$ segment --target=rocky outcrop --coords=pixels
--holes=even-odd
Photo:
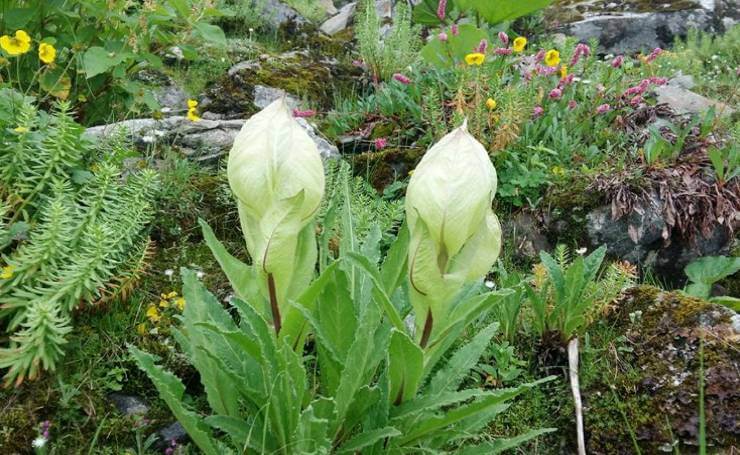
[[[620,366],[589,385],[583,390],[588,453],[597,454],[634,453],[634,443],[638,445],[643,453],[677,452],[694,454],[698,445],[699,419],[700,374],[704,377],[703,392],[709,453],[728,453],[740,443],[740,428],[737,424],[740,413],[740,355],[737,347],[740,334],[732,324],[738,315],[725,307],[685,296],[677,292],[665,292],[648,286],[631,289],[615,306],[615,310],[606,317],[605,323],[624,336],[621,342],[629,348],[617,350],[610,354],[618,357]],[[635,439],[624,436],[631,432]]]
[[[567,34],[576,36],[580,40],[585,41],[596,37],[600,43],[600,50],[606,53],[627,53],[671,45],[677,36],[685,36],[690,29],[706,31],[722,32],[740,19],[740,10],[737,0],[682,0],[669,2],[644,0],[599,0],[595,1],[571,0],[561,0],[549,9],[547,14],[551,23]]]
[[[246,119],[216,120],[203,119],[194,123],[183,116],[174,116],[159,120],[151,118],[135,119],[88,128],[83,135],[86,140],[99,141],[118,137],[131,142],[139,147],[144,148],[159,144],[169,144],[177,146],[189,157],[197,161],[208,161],[216,159],[228,152]],[[323,158],[334,158],[338,156],[338,151],[336,147],[317,134],[315,128],[302,117],[297,120],[315,142]]]

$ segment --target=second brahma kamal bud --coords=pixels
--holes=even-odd
[[[261,275],[263,292],[269,301],[273,322],[278,333],[281,326],[281,314],[288,304],[288,300],[295,297],[308,285],[312,278],[317,254],[313,220],[320,206],[325,187],[323,165],[317,146],[295,119],[283,98],[274,102],[248,120],[237,136],[229,155],[227,171],[230,186],[237,200],[239,215],[248,250]]]
[[[496,172],[484,147],[469,134],[465,124],[443,138],[426,152],[410,179],[406,199],[406,214],[411,236],[409,252],[408,274],[411,287],[411,302],[416,316],[417,338],[424,348],[438,329],[444,327],[451,303],[464,284],[480,279],[488,272],[498,257],[501,247],[501,229],[498,219],[491,209],[497,185]]]

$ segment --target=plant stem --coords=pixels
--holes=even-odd
[[[578,338],[575,337],[569,341],[567,349],[568,351],[569,375],[571,384],[571,390],[573,395],[575,408],[577,432],[578,455],[586,455],[583,422],[582,403],[579,384],[578,363],[579,350],[578,347]]]
[[[267,277],[268,283],[268,287],[270,303],[273,318],[274,328],[278,336],[281,329],[281,317],[280,313],[276,294],[274,276],[269,272]]]
[[[429,341],[430,336],[432,331],[433,323],[433,317],[430,309],[428,309],[427,315],[420,342],[420,347],[425,348]]]

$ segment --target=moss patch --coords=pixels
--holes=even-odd
[[[414,168],[423,155],[424,150],[419,148],[390,148],[379,151],[365,152],[357,155],[352,158],[352,163],[355,174],[365,176],[377,191],[381,191],[395,181],[406,178],[411,170]]]

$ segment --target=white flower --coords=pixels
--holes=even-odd
[[[155,129],[154,131],[153,129],[153,134],[157,137],[162,137],[166,134],[165,131],[159,130],[160,129]]]
[[[142,142],[149,144],[154,143],[156,140],[154,136],[148,135],[146,135],[142,137]]]
[[[172,277],[174,274],[174,270],[170,269],[168,269],[164,271],[164,274],[168,277]]]
[[[586,253],[587,252],[587,248],[585,247],[583,247],[576,250],[576,252],[577,254],[582,255]]]
[[[48,440],[41,436],[36,437],[32,442],[32,446],[35,448],[42,448],[46,445],[47,441]]]
[[[201,271],[197,271],[196,273],[196,277],[199,279],[202,279],[205,275],[205,273]]]
[[[495,287],[495,283],[491,280],[486,280],[484,283],[485,286],[489,289],[494,289]]]

